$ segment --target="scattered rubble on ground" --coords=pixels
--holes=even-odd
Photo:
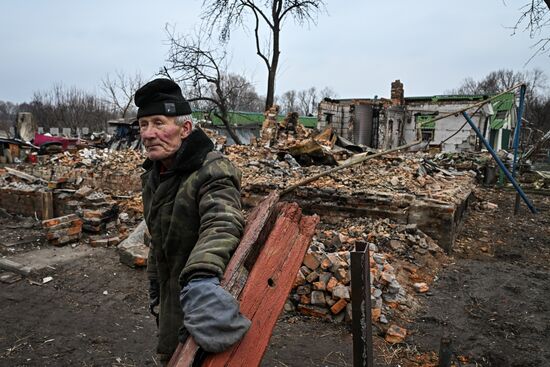
[[[408,334],[404,326],[408,315],[417,310],[419,297],[427,295],[439,269],[448,260],[437,242],[412,223],[406,224],[386,219],[359,217],[334,220],[323,219],[304,259],[285,310],[342,323],[351,321],[350,253],[358,242],[368,244],[371,279],[372,320],[388,343],[402,343]],[[53,194],[64,212],[42,221],[44,235],[51,245],[62,246],[81,240],[93,247],[116,246],[121,262],[131,267],[146,267],[148,253],[139,187],[144,155],[134,150],[117,150],[85,148],[75,152],[64,152],[41,157],[35,165],[19,165],[16,170],[0,170],[0,187],[7,190],[19,190],[28,194],[40,191]],[[474,187],[475,179],[481,179],[493,162],[487,153],[457,153],[433,154],[419,152],[415,153],[395,153],[330,174],[306,185],[313,201],[319,191],[333,195],[364,196],[368,194],[383,195],[408,195],[445,204],[459,205]],[[210,131],[206,133],[243,172],[242,184],[244,197],[253,192],[265,193],[283,189],[340,164],[364,148],[338,143],[340,138],[329,128],[316,136],[297,122],[297,116],[290,114],[280,123],[275,118],[277,111],[269,111],[261,137],[249,146],[224,146],[226,139]],[[499,206],[489,201],[474,202],[473,209],[493,212]]]
[[[426,164],[426,155],[419,153],[394,154],[351,167],[319,179],[306,186],[318,189],[329,189],[344,194],[385,193],[392,193],[411,194],[418,197],[429,198],[448,203],[452,203],[464,193],[472,188],[474,173],[455,173],[443,172],[433,164]],[[283,155],[283,159],[279,159],[277,152],[265,147],[237,146],[229,146],[225,151],[228,156],[243,172],[243,190],[261,188],[265,190],[283,189],[309,177],[327,170],[327,166],[314,166],[302,167],[291,156]]]

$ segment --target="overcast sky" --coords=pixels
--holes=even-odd
[[[531,47],[534,42],[525,33],[512,37],[509,27],[515,23],[521,5],[527,0],[465,0],[457,2],[434,0],[397,0],[389,1],[345,0],[335,1],[327,0],[326,13],[320,14],[316,25],[300,28],[288,22],[282,27],[281,58],[276,93],[281,94],[287,90],[329,86],[342,97],[389,97],[391,80],[400,79],[404,84],[406,96],[440,94],[458,86],[465,77],[481,78],[491,71],[503,68],[518,70],[540,68],[550,77],[550,57],[538,56],[529,65],[523,66],[534,51]],[[0,99],[15,102],[29,101],[35,91],[49,89],[56,83],[100,94],[100,80],[117,69],[130,74],[138,71],[148,80],[164,65],[167,52],[165,23],[174,24],[178,33],[191,32],[199,22],[202,1],[189,0],[183,1],[105,0],[85,1],[3,0],[0,13]],[[227,47],[232,54],[231,71],[244,74],[253,81],[259,94],[265,94],[266,68],[255,54],[252,33],[242,31],[236,33]]]

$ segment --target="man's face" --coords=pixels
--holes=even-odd
[[[178,126],[175,121],[177,119],[173,116],[153,115],[139,118],[140,134],[144,145],[146,149],[148,158],[153,161],[165,161],[171,159],[180,148],[182,140],[186,138],[190,133],[192,127],[191,122],[187,121],[182,126]]]

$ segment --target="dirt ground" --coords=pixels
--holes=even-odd
[[[408,324],[409,335],[404,344],[390,346],[375,335],[375,360],[377,366],[435,366],[441,335],[446,334],[452,341],[452,347],[464,366],[550,366],[550,237],[550,197],[531,196],[541,214],[530,215],[523,204],[519,216],[513,216],[514,193],[480,188],[476,195],[482,201],[474,203],[455,246],[451,261],[439,274],[430,291],[422,297],[422,310]],[[148,315],[145,272],[129,268],[119,263],[115,249],[95,248],[92,252],[86,244],[67,249],[82,255],[45,268],[35,277],[23,279],[0,274],[7,283],[0,283],[0,366],[157,366],[154,350],[156,328],[154,320]],[[290,314],[282,314],[276,327],[268,350],[262,363],[262,367],[309,366],[352,366],[352,338],[347,325],[330,323]],[[39,235],[39,226],[32,218],[2,217],[0,221],[0,255],[21,260],[48,247]],[[499,206],[494,211],[478,204],[486,200]],[[54,279],[44,284],[43,279],[48,276]]]

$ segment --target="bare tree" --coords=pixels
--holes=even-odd
[[[0,101],[0,129],[5,130],[9,130],[10,127],[13,126],[14,122],[16,119],[17,113],[19,110],[19,105],[8,101]]]
[[[330,87],[324,87],[319,93],[319,97],[321,100],[325,98],[337,98],[338,96],[338,94]]]
[[[301,90],[296,93],[296,97],[298,102],[298,104],[300,107],[299,113],[303,116],[309,114],[309,105],[310,107],[307,90]],[[293,111],[288,111],[291,112]]]
[[[135,93],[143,83],[143,79],[140,73],[137,72],[133,75],[128,75],[121,71],[117,70],[115,73],[114,78],[107,74],[102,80],[101,87],[106,96],[106,100],[115,112],[123,118],[129,117],[129,115],[136,113],[135,108],[133,106],[133,98]]]
[[[547,77],[544,72],[539,69],[535,69],[525,72],[515,72],[512,70],[501,69],[490,73],[478,82],[471,78],[464,79],[462,86],[449,92],[453,94],[496,94],[505,90],[519,83],[525,83],[527,87],[526,93],[525,114],[525,119],[529,121],[532,127],[545,131],[550,127],[550,115],[547,114],[550,109],[550,98],[547,87]]]
[[[230,32],[233,27],[246,24],[246,17],[251,16],[254,30],[256,52],[266,66],[268,72],[265,108],[266,110],[274,104],[276,77],[280,54],[280,34],[285,20],[292,17],[298,25],[314,22],[317,14],[325,4],[322,0],[266,0],[262,1],[246,0],[204,0],[205,9],[203,14],[203,18],[209,26],[210,35],[216,27],[220,33],[220,40],[227,41],[230,37]]]
[[[166,26],[170,46],[167,61],[169,65],[167,69],[179,75],[174,79],[185,84],[189,102],[200,103],[203,108],[217,117],[222,121],[232,139],[238,144],[243,144],[230,124],[229,115],[231,107],[230,102],[247,83],[245,79],[228,78],[227,74],[226,51],[219,47],[210,47],[198,37],[184,36],[175,34],[174,30]]]
[[[535,51],[533,55],[528,59],[527,64],[536,56],[548,52],[550,45],[550,0],[530,0],[521,7],[521,14],[516,23],[513,27],[514,35],[518,29],[529,33],[530,38],[534,39],[538,39],[534,45]],[[549,33],[545,33],[546,30]]]
[[[282,94],[281,99],[280,97],[281,103],[281,112],[285,113],[296,112],[298,111],[297,94],[298,93],[294,90],[289,90]]]
[[[244,76],[232,73],[222,75],[222,79],[223,89],[229,92],[227,97],[229,109],[232,111],[259,112],[263,112],[263,107],[264,101],[257,93],[252,83],[245,78]]]
[[[480,81],[476,81],[471,78],[466,78],[458,89],[452,90],[451,93],[456,94],[496,94],[512,87],[520,83],[526,83],[527,87],[527,94],[529,98],[533,98],[545,92],[547,78],[543,71],[535,68],[534,70],[523,72],[517,72],[507,69],[502,69],[491,72]]]
[[[38,91],[34,93],[33,100],[26,106],[35,117],[40,125],[46,127],[67,127],[71,128],[82,127],[87,127],[95,129],[103,129],[107,120],[114,116],[106,104],[98,97],[76,88],[75,87],[67,88],[60,84],[55,84],[49,91]]]

